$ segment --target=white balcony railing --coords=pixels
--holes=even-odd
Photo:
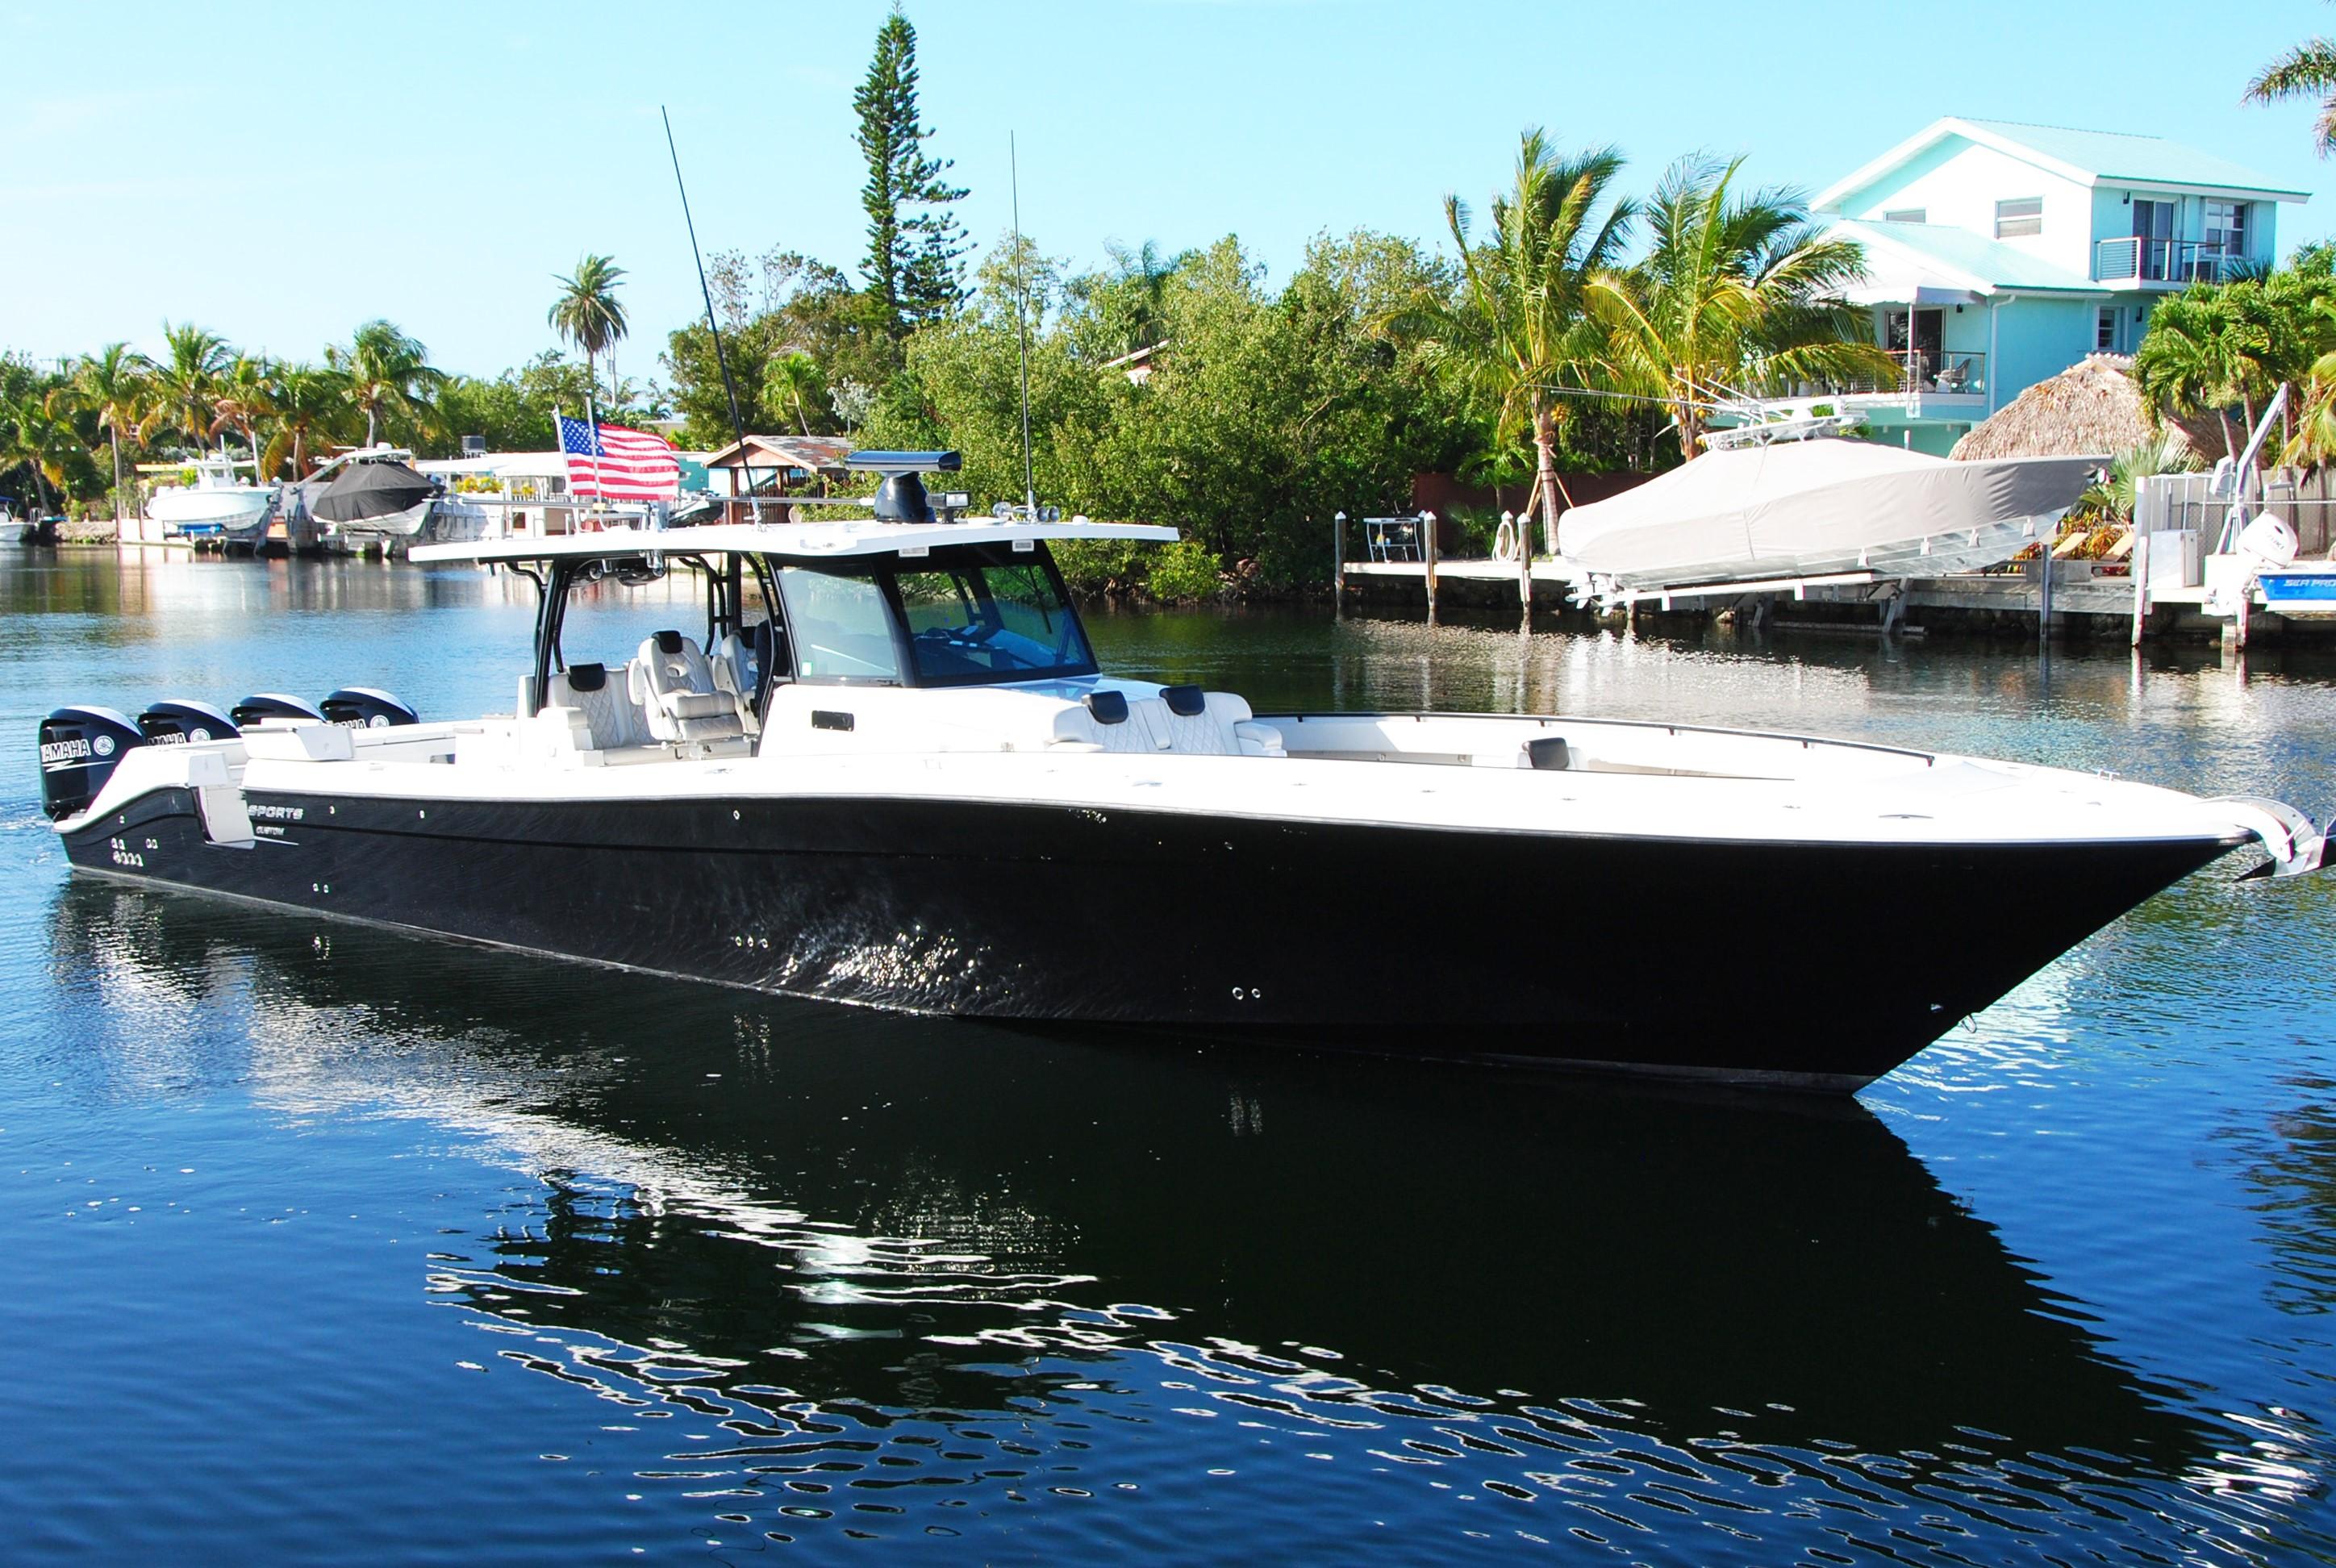
[[[1772,397],[1796,397],[1856,394],[1948,395],[1983,395],[1986,391],[1986,355],[1981,352],[1892,349],[1884,351],[1902,367],[1897,377],[1868,376],[1836,378],[1761,387],[1762,394]]]
[[[2115,282],[2127,281],[2185,284],[2195,281],[2221,282],[2235,275],[2247,265],[2249,258],[2216,241],[2185,240],[2119,237],[2097,241],[2093,274],[2096,281]]]

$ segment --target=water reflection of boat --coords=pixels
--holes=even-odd
[[[248,1035],[250,1092],[288,1116],[396,1115],[544,1181],[526,1213],[486,1212],[428,1268],[428,1287],[529,1333],[530,1365],[605,1396],[729,1415],[716,1475],[878,1474],[868,1430],[949,1429],[949,1449],[886,1447],[929,1486],[981,1489],[1009,1446],[965,1434],[1000,1414],[1073,1434],[1103,1406],[1122,1420],[1175,1421],[1182,1407],[1280,1424],[1326,1453],[1417,1452],[1416,1462],[1544,1495],[1569,1467],[1685,1485],[1744,1529],[1791,1534],[1774,1486],[1848,1493],[1891,1523],[1953,1512],[1984,1558],[2001,1513],[2083,1513],[2093,1529],[2196,1505],[2184,1477],[2232,1466],[2205,1433],[2115,1359],[1874,1116],[1853,1105],[1791,1104],[1432,1072],[1397,1064],[1324,1077],[1276,1056],[1105,1050],[963,1022],[895,1018],[544,966],[300,917],[206,904],[188,921],[180,894],[75,882],[54,906],[54,958],[89,974],[107,1015],[178,1004]],[[1678,1523],[1627,1485],[1604,1504],[1660,1527]]]

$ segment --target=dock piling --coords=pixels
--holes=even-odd
[[[1348,515],[1341,510],[1334,513],[1334,602],[1339,611],[1343,611],[1346,579],[1345,531]]]
[[[1417,515],[1420,537],[1429,624],[1435,624],[1437,617],[1437,548],[1436,514],[1430,511],[1422,511]]]
[[[1530,626],[1533,606],[1532,564],[1533,553],[1531,529],[1531,513],[1529,508],[1526,513],[1514,516],[1504,511],[1504,521],[1509,524],[1515,545],[1519,566],[1520,618],[1524,625]]]
[[[2149,533],[2136,530],[2129,564],[2134,588],[2130,646],[2137,648],[2143,643],[2148,614]]]

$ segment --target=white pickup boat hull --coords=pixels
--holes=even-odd
[[[2100,926],[2254,834],[2244,813],[2095,776],[1825,742],[1560,719],[1325,715],[1262,720],[1289,741],[1288,757],[982,752],[936,757],[798,753],[564,770],[529,765],[513,722],[290,735],[133,751],[83,818],[60,824],[76,867],[533,950],[825,999],[1034,1022],[1152,1026],[1402,1054],[1539,1060],[1831,1089],[1851,1089],[1887,1071]],[[1723,891],[1790,893],[1789,918],[1754,906],[1716,923],[1687,920]],[[1552,773],[1523,765],[1530,741],[1565,737],[1573,765]],[[852,694],[871,729],[896,692]]]
[[[166,489],[156,492],[146,505],[147,517],[162,526],[166,537],[221,538],[232,542],[252,542],[263,535],[277,492],[273,487],[239,487]]]
[[[833,1001],[1048,1025],[1140,1027],[1411,1055],[1546,1061],[1840,1089],[1871,1081],[2139,901],[2252,839],[2287,873],[2318,868],[2325,838],[2292,811],[2260,801],[2206,800],[2107,777],[1854,743],[1586,718],[1328,713],[1258,717],[1238,696],[1102,677],[1043,543],[1092,527],[1006,521],[741,525],[415,548],[422,559],[537,562],[545,570],[534,656],[514,716],[424,725],[377,692],[337,692],[324,711],[389,727],[341,728],[278,696],[247,699],[242,736],[160,745],[111,709],[61,708],[42,724],[43,795],[73,867],[528,950]],[[677,564],[707,586],[710,657],[677,629],[654,632],[623,666],[572,661],[561,638],[570,589],[607,575],[646,580]],[[774,619],[747,625],[735,610],[747,570],[774,582]],[[741,628],[764,650],[758,676],[738,677]]]
[[[318,524],[326,540],[361,545],[384,541],[403,543],[431,536],[428,529],[437,500],[433,497],[398,512],[351,521],[327,521]]]

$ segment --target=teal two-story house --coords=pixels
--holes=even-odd
[[[1941,119],[1817,194],[1814,214],[1865,248],[1868,275],[1850,297],[1873,312],[1874,336],[1901,363],[1898,385],[1767,388],[1771,411],[1805,412],[1813,403],[1862,414],[1873,435],[1943,455],[1965,431],[2030,386],[2097,353],[2132,353],[2156,299],[2189,285],[2275,261],[2277,205],[2308,199],[2229,161],[2159,138],[1951,117]]]

